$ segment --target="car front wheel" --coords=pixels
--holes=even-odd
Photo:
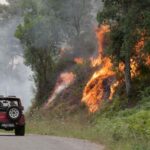
[[[18,136],[24,136],[25,134],[25,125],[23,126],[17,126],[15,129],[15,135]]]

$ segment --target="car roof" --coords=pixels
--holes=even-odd
[[[18,100],[16,101],[20,101],[20,98],[14,97],[0,97],[0,100],[11,100],[9,101],[13,100],[12,101]]]

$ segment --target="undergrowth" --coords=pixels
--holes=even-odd
[[[89,114],[85,112],[86,110],[82,108],[70,114],[65,113],[61,114],[66,104],[62,104],[58,109],[51,112],[46,112],[42,110],[35,109],[28,117],[27,124],[27,131],[30,133],[34,133],[46,135],[50,135],[70,137],[78,138],[83,139],[87,139],[99,143],[106,145],[106,149],[113,150],[150,150],[150,86],[144,90],[144,91],[140,92],[140,96],[138,96],[142,99],[138,102],[134,108],[123,108],[126,103],[126,100],[121,101],[118,97],[114,98],[113,102],[111,104],[104,104],[101,110],[95,114]]]

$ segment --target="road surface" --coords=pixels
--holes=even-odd
[[[104,150],[104,148],[103,146],[94,144],[84,140],[73,139],[69,138],[65,138],[50,136],[32,135],[27,135],[24,137],[18,137],[11,135],[4,134],[0,134],[0,150]]]

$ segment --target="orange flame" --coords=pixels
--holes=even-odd
[[[149,66],[150,66],[150,55],[146,56],[146,65]]]
[[[98,50],[99,54],[97,58],[92,57],[90,58],[91,62],[91,66],[93,67],[100,66],[98,65],[102,64],[103,51],[105,42],[105,34],[110,31],[109,26],[107,25],[102,25],[101,27],[96,30],[96,36],[98,40]]]
[[[138,55],[140,52],[140,50],[144,48],[144,38],[142,37],[137,43],[135,46],[135,49]]]
[[[96,67],[100,65],[101,63],[102,65],[102,60],[101,56],[100,56],[96,58],[92,57],[90,58],[91,62],[91,66],[94,67]]]
[[[96,30],[96,34],[98,41],[99,52],[99,56],[96,58],[91,57],[91,66],[94,67],[100,66],[100,70],[96,71],[93,75],[89,82],[87,84],[84,90],[83,95],[82,101],[85,102],[88,107],[90,112],[94,112],[98,110],[100,106],[103,99],[107,99],[111,100],[116,90],[115,90],[119,83],[115,78],[116,74],[112,69],[113,65],[110,58],[108,57],[103,57],[103,51],[104,47],[105,35],[108,31],[109,33],[109,26],[105,25],[103,25],[98,29]]]
[[[105,37],[106,33],[110,31],[109,25],[101,25],[101,27],[96,30],[96,36],[98,40],[98,44],[99,50],[98,48],[99,54],[100,55],[102,56],[103,55],[103,51],[105,42]]]
[[[101,104],[103,100],[107,99],[108,100],[112,100],[113,97],[119,84],[122,83],[123,79],[124,78],[117,80],[116,77],[116,72],[112,70],[113,66],[113,65],[111,61],[111,58],[103,56],[103,53],[105,41],[105,34],[110,31],[109,26],[107,25],[103,25],[98,29],[96,30],[96,34],[98,42],[99,52],[99,56],[96,58],[92,57],[91,59],[90,57],[91,63],[91,67],[100,67],[100,69],[93,74],[93,75],[85,87],[83,94],[82,102],[84,102],[88,107],[90,112],[95,112],[99,109]],[[141,51],[144,47],[144,40],[143,35],[142,33],[142,38],[139,40],[135,46],[135,50],[138,55],[134,57],[131,58],[130,62],[131,72],[131,76],[132,78],[136,77],[140,73],[138,69],[138,56],[143,56],[142,57],[142,59],[145,60],[145,64],[148,65],[150,65],[150,55],[147,55],[141,52]],[[124,73],[125,69],[125,65],[122,61],[121,63],[120,61],[118,71]]]
[[[142,50],[143,50],[145,43],[144,37],[144,33],[142,33],[141,36],[142,36],[140,40],[139,40],[135,46],[135,49],[138,55],[141,56],[142,59],[145,63],[145,65],[150,66],[150,56],[147,52],[147,54],[141,51]],[[134,61],[137,63],[137,60]]]
[[[59,78],[58,78],[54,89],[53,92],[49,98],[47,103],[45,104],[44,108],[48,108],[51,102],[53,102],[53,99],[54,101],[56,97],[64,90],[71,84],[73,83],[75,79],[75,75],[71,72],[65,72],[61,74],[60,74]]]
[[[82,101],[85,102],[88,107],[90,112],[94,112],[97,111],[102,101],[102,99],[106,98],[110,100],[115,92],[115,89],[118,84],[118,82],[114,82],[114,79],[115,73],[116,72],[112,71],[112,66],[111,59],[106,57],[107,58],[104,58],[101,69],[93,74],[92,78],[90,80],[87,84],[84,90]],[[107,94],[108,91],[108,96]]]

